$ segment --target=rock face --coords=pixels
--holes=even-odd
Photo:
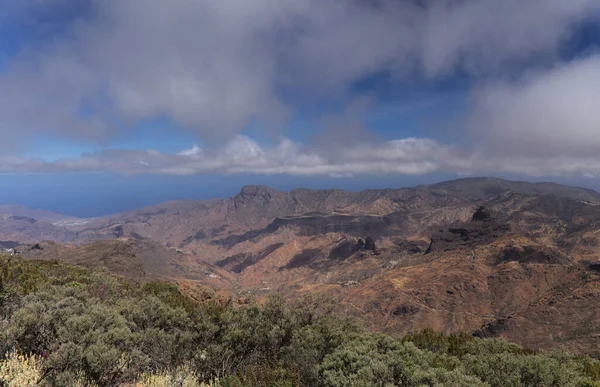
[[[506,318],[502,318],[487,324],[481,328],[473,332],[473,336],[481,338],[487,338],[498,337],[504,333],[509,331],[514,328],[514,324],[512,324],[512,318],[510,316]]]
[[[365,241],[364,243],[363,239],[359,239],[356,245],[356,249],[359,250],[363,249],[365,246]]]
[[[367,237],[365,241],[364,250],[374,252],[376,252],[376,246],[374,241],[371,237]]]

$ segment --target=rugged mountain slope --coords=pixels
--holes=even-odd
[[[416,217],[421,216],[416,225],[420,228],[428,222],[432,225],[465,219],[475,202],[507,192],[535,195],[551,194],[559,197],[576,199],[591,202],[600,201],[600,195],[594,191],[548,183],[513,182],[494,178],[470,178],[411,188],[349,192],[338,190],[315,190],[299,189],[288,192],[281,192],[262,186],[245,186],[238,195],[231,198],[202,201],[176,201],[99,219],[76,219],[42,211],[30,210],[15,206],[0,206],[0,240],[13,240],[24,243],[45,239],[61,242],[86,242],[123,237],[138,238],[150,238],[163,244],[193,250],[205,249],[204,242],[265,228],[277,218],[304,215],[330,215],[369,217],[396,216],[410,216],[409,226],[414,226]]]
[[[339,190],[315,190],[299,189],[288,192],[281,192],[262,186],[248,186],[243,188],[239,194],[231,198],[205,201],[190,201],[170,202],[115,216],[94,220],[83,225],[68,227],[77,232],[75,240],[82,242],[126,236],[134,238],[150,238],[168,246],[174,246],[200,254],[205,253],[220,255],[211,259],[207,254],[206,259],[216,261],[221,255],[209,246],[212,241],[268,228],[277,218],[292,217],[323,217],[322,221],[331,224],[342,218],[353,222],[352,216],[386,223],[391,217],[396,225],[414,231],[438,224],[443,224],[467,219],[478,202],[490,197],[509,192],[540,195],[547,194],[592,202],[600,200],[600,195],[587,189],[569,187],[548,183],[537,183],[513,182],[492,178],[470,178],[432,185],[394,190],[369,190],[361,192],[347,192]],[[340,216],[334,220],[325,216]]]
[[[534,348],[550,348],[562,345],[575,352],[600,352],[600,197],[595,191],[546,183],[535,184],[487,178],[473,178],[397,190],[371,190],[355,193],[336,190],[318,191],[300,189],[289,192],[279,192],[263,186],[247,186],[234,198],[205,201],[173,202],[67,227],[76,242],[93,244],[51,247],[23,254],[33,257],[69,256],[88,265],[95,262],[118,272],[161,276],[189,284],[207,282],[231,290],[233,297],[240,298],[249,292],[260,296],[277,291],[292,299],[309,292],[337,298],[340,310],[357,316],[373,329],[402,334],[429,327],[448,332],[469,331],[480,336],[500,335]],[[107,249],[113,251],[107,256],[97,253]],[[55,248],[61,253],[49,254]]]
[[[358,220],[353,228],[344,228],[327,232],[322,229],[308,232],[304,224],[306,218],[284,231],[279,230],[254,240],[254,246],[248,245],[246,257],[236,254],[222,261],[237,260],[241,280],[245,287],[260,294],[276,291],[293,298],[308,292],[337,297],[341,308],[347,313],[357,316],[374,329],[398,333],[405,333],[428,327],[449,332],[466,330],[481,336],[501,335],[533,348],[549,348],[561,345],[575,352],[600,351],[600,276],[599,235],[600,206],[579,200],[546,195],[542,196],[505,193],[482,201],[484,208],[475,208],[468,219],[432,228],[425,225],[416,234],[397,228],[393,220],[387,222],[388,228],[367,227],[364,220]],[[365,231],[375,238],[376,251],[366,249],[357,236]]]
[[[59,244],[47,241],[17,247],[16,250],[19,255],[27,259],[55,261],[60,260],[92,268],[101,268],[134,280],[145,280],[156,279],[180,281],[193,281],[203,285],[209,285],[218,287],[222,289],[230,289],[233,276],[228,272],[197,258],[163,246],[154,241],[142,240],[114,239],[115,240],[98,241],[88,244],[81,245],[71,244]]]
[[[15,241],[23,243],[29,243],[42,240],[51,240],[59,242],[66,242],[74,240],[76,236],[75,232],[63,226],[53,224],[46,221],[40,221],[29,217],[14,215],[0,215],[0,240],[7,241]]]

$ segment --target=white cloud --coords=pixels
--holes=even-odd
[[[0,75],[0,134],[4,151],[44,131],[74,138],[101,141],[129,128],[135,120],[166,116],[182,125],[194,129],[204,138],[234,138],[249,121],[260,120],[277,127],[295,107],[281,97],[281,90],[307,92],[314,96],[342,96],[352,82],[379,71],[391,71],[398,79],[419,72],[435,79],[460,69],[477,74],[498,74],[507,65],[526,62],[536,55],[553,56],[561,42],[569,36],[573,26],[595,14],[598,0],[466,0],[462,1],[260,0],[171,0],[63,0],[51,2],[36,0],[12,1],[5,18],[26,19],[29,30],[48,31],[47,15],[59,13],[56,8],[86,4],[85,17],[62,20],[62,28],[53,28],[51,39],[38,39],[6,64],[8,69]]]
[[[344,178],[363,175],[418,175],[437,172],[466,176],[475,174],[506,173],[534,176],[565,176],[600,177],[600,156],[590,155],[515,155],[507,156],[477,147],[466,149],[425,138],[407,138],[363,145],[359,144],[339,146],[333,153],[321,148],[310,148],[284,138],[273,147],[263,147],[248,137],[239,136],[221,148],[194,152],[187,150],[175,155],[151,150],[113,150],[84,155],[75,159],[64,159],[48,162],[37,159],[24,159],[16,157],[0,157],[0,173],[23,173],[110,172],[129,175],[142,174],[190,175],[211,173],[310,176],[328,176],[334,178]]]
[[[551,158],[558,164],[559,160],[573,158],[581,160],[600,158],[600,55],[594,55],[558,66],[545,72],[532,74],[514,82],[496,82],[481,88],[475,93],[473,109],[470,125],[472,133],[479,138],[488,154],[510,158],[527,155],[530,159],[542,159]]]
[[[432,76],[454,70],[459,66],[468,71],[483,74],[503,72],[506,66],[535,58],[542,55],[551,57],[555,55],[559,46],[572,32],[572,27],[585,20],[597,19],[600,8],[596,0],[508,0],[492,1],[439,1],[433,2],[426,15],[422,53],[424,71]]]
[[[187,149],[182,151],[178,153],[178,155],[185,156],[196,156],[200,155],[203,151],[197,144],[194,144],[191,149]]]
[[[9,61],[0,76],[0,152],[5,155],[44,132],[99,143],[125,130],[138,120],[164,116],[195,130],[201,137],[225,140],[221,148],[195,146],[175,154],[147,151],[112,150],[51,162],[0,155],[0,172],[108,171],[131,174],[151,173],[176,174],[229,173],[312,175],[343,177],[364,174],[419,174],[438,172],[462,174],[500,172],[545,175],[600,176],[600,55],[592,55],[562,64],[556,53],[578,23],[600,17],[598,0],[464,0],[460,1],[324,0],[194,0],[55,0],[12,0],[0,12],[0,22],[21,18],[34,33],[52,32],[52,39],[38,39]],[[380,142],[359,126],[355,111],[364,109],[365,100],[351,103],[340,116],[325,121],[332,128],[319,136],[317,145],[305,146],[285,138],[270,148],[239,134],[246,123],[257,120],[277,126],[295,109],[289,98],[282,98],[282,91],[345,100],[347,88],[355,81],[379,71],[390,71],[397,82],[416,75],[437,79],[462,71],[475,76],[468,120],[469,131],[449,145],[429,138],[407,138]],[[503,80],[504,71],[543,57],[555,66]],[[58,9],[71,8],[76,4],[86,4],[85,18],[60,20]]]
[[[447,161],[443,160],[454,153],[453,149],[443,146],[432,140],[422,139],[408,139],[383,143],[378,146],[342,148],[335,158],[304,147],[284,138],[275,147],[263,148],[246,136],[238,136],[223,148],[200,152],[184,151],[177,154],[168,154],[150,150],[142,151],[110,150],[94,154],[87,154],[77,159],[66,159],[49,162],[32,159],[6,158],[0,159],[0,172],[54,173],[67,172],[97,172],[106,171],[129,174],[142,174],[149,173],[186,175],[208,173],[245,174],[283,174],[309,176],[314,175],[327,175],[341,177],[369,173],[392,173],[417,174],[430,172],[447,167]]]

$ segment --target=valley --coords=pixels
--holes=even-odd
[[[468,332],[478,337],[502,337],[533,349],[561,348],[576,353],[600,354],[600,253],[600,194],[591,190],[548,183],[515,182],[492,178],[470,178],[411,188],[349,192],[337,190],[318,191],[299,189],[285,193],[262,186],[246,186],[233,198],[172,202],[103,218],[91,219],[63,219],[57,216],[34,218],[35,214],[0,211],[0,240],[5,248],[13,248],[26,259],[58,260],[108,271],[139,281],[158,279],[173,281],[190,294],[208,289],[239,303],[277,293],[293,301],[309,294],[333,298],[340,312],[358,318],[368,329],[400,336],[429,328],[445,333]]]

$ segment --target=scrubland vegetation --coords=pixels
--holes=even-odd
[[[199,303],[179,292],[175,285],[162,282],[135,284],[107,273],[61,263],[24,261],[13,257],[0,257],[0,373],[0,386],[46,385],[51,386],[274,386],[600,386],[600,362],[591,358],[575,356],[560,352],[540,354],[501,340],[480,340],[466,334],[444,335],[427,331],[401,338],[368,332],[353,321],[335,314],[333,306],[324,300],[309,297],[289,304],[275,295],[261,304],[233,305],[216,300]]]

